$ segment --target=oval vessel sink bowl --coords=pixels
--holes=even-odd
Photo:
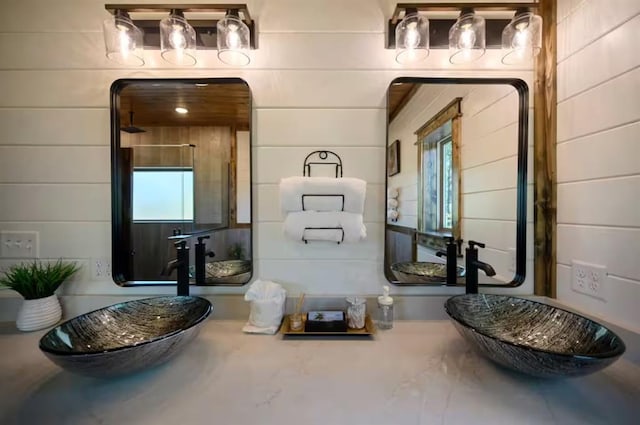
[[[446,282],[446,264],[430,262],[403,262],[391,264],[391,269],[397,279],[404,283],[412,283],[416,284],[431,283],[438,283],[442,284]],[[457,265],[457,276],[460,277],[464,276],[465,272],[465,268]]]
[[[599,370],[611,364],[625,352],[625,345],[617,335],[603,326],[582,316],[548,305],[520,298],[485,294],[467,294],[452,297],[446,301],[445,308],[460,334],[482,354],[497,363],[517,371],[530,375],[549,378],[585,375]]]
[[[131,301],[112,305],[74,318],[55,327],[41,338],[39,347],[49,359],[61,367],[73,373],[98,377],[106,377],[127,374],[164,363],[176,354],[197,335],[199,329],[212,310],[211,302],[203,298],[190,296],[166,296]]]
[[[245,260],[226,260],[222,261],[217,261],[206,263],[205,268],[205,275],[206,283],[231,284],[243,284],[249,281],[251,274],[251,261]]]

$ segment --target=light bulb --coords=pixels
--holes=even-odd
[[[471,27],[469,26],[461,32],[459,37],[458,44],[459,48],[464,49],[471,49],[475,45],[476,37],[475,33]]]
[[[241,45],[241,41],[240,36],[237,31],[230,28],[230,30],[226,37],[227,45],[228,45],[230,49],[238,49]]]
[[[182,26],[175,25],[170,35],[170,43],[173,48],[178,49],[184,49],[186,45],[186,40]]]
[[[119,38],[120,51],[124,59],[128,58],[129,53],[132,48],[133,41],[129,35],[127,28],[119,28],[118,38]]]
[[[515,49],[523,49],[527,47],[530,43],[530,32],[526,29],[516,31],[512,40],[512,47]]]
[[[407,30],[405,37],[405,47],[408,49],[415,49],[419,45],[420,41],[420,35],[417,29],[416,23],[412,23],[408,25]]]

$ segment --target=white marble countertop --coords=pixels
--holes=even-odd
[[[475,354],[447,321],[397,321],[393,330],[379,332],[375,339],[284,339],[280,336],[246,335],[241,333],[242,322],[209,320],[197,338],[181,355],[157,369],[120,379],[100,380],[76,376],[63,371],[44,357],[37,348],[38,339],[45,331],[21,334],[7,326],[0,330],[0,424],[36,425],[149,424],[219,424],[232,425],[255,424],[330,424],[396,425],[411,424],[636,424],[640,415],[640,367],[622,359],[607,369],[586,377],[552,381],[530,378],[501,369]]]

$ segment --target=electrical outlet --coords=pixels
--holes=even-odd
[[[514,248],[508,248],[507,250],[509,257],[509,266],[508,271],[511,272],[515,273],[516,271],[516,249]]]
[[[606,266],[587,263],[574,260],[572,262],[572,289],[573,291],[606,301],[606,293],[607,271]]]
[[[38,258],[39,250],[39,233],[36,231],[0,231],[0,257],[5,258]]]
[[[111,258],[97,258],[92,260],[92,275],[94,280],[101,280],[110,279],[112,275],[111,266]]]

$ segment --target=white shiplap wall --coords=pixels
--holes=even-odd
[[[198,66],[188,69],[173,68],[161,61],[157,52],[146,52],[147,66],[126,70],[104,58],[101,29],[102,20],[108,16],[102,0],[58,0],[54,5],[45,0],[13,0],[4,2],[0,19],[0,162],[0,229],[40,231],[40,256],[76,258],[86,265],[82,273],[64,289],[67,294],[113,294],[122,295],[172,293],[172,288],[120,288],[108,280],[93,280],[90,265],[93,258],[110,257],[109,86],[115,79],[129,77],[244,77],[253,92],[254,237],[256,276],[277,279],[293,292],[329,295],[378,293],[385,280],[382,268],[383,249],[386,91],[390,82],[398,76],[519,76],[525,68],[501,66],[498,52],[491,52],[472,66],[454,67],[448,64],[445,51],[434,51],[426,63],[407,70],[394,63],[392,51],[384,50],[385,24],[396,2],[360,0],[320,0],[305,2],[289,0],[257,0],[247,2],[259,28],[259,49],[253,52],[251,66],[236,70],[219,63],[214,51],[200,52]],[[281,233],[282,218],[278,210],[277,181],[282,177],[300,174],[302,160],[311,149],[331,148],[344,158],[345,175],[367,179],[368,189],[365,218],[369,236],[365,242],[355,245],[296,244],[285,240]],[[446,288],[393,288],[396,293],[423,294],[450,293]],[[243,293],[247,288],[194,288],[194,293]],[[522,287],[515,293],[531,293],[531,287]]]
[[[640,196],[640,48],[640,0],[618,0],[605,2],[600,0],[560,0],[558,4],[558,143],[557,147],[558,173],[558,298],[566,304],[585,310],[636,331],[640,330]],[[571,260],[576,260],[608,266],[608,274],[605,284],[606,302],[571,291]]]

